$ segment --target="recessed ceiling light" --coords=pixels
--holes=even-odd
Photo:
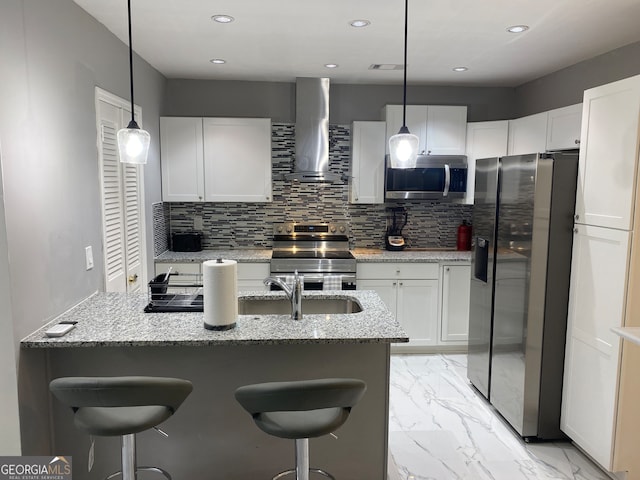
[[[359,20],[354,20],[350,22],[350,26],[358,28],[359,27],[365,27],[371,24],[371,22],[367,20],[361,19],[357,19]]]
[[[224,64],[227,62],[223,59],[214,58],[209,61],[214,64]]]
[[[525,25],[513,25],[515,26],[508,27],[506,30],[511,33],[521,33],[529,29],[529,26]]]
[[[338,64],[328,63],[330,64],[325,64],[326,69],[327,68],[332,68],[330,69],[337,68],[338,68],[339,65]]]
[[[234,17],[233,17],[229,15],[215,15],[211,17],[212,19],[213,20],[219,23],[230,23],[234,21]]]
[[[463,72],[468,70],[468,67],[460,66],[459,67],[455,67],[454,66],[453,71],[458,72]]]

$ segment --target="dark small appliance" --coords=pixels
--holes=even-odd
[[[202,250],[202,234],[199,232],[187,232],[183,233],[172,233],[172,251],[179,252],[196,252]]]
[[[408,214],[404,207],[396,207],[388,209],[387,226],[385,236],[385,248],[390,251],[399,251],[404,249],[406,245],[404,236],[402,235],[402,231],[407,222]]]

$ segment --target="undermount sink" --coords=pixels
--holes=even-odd
[[[310,314],[347,314],[362,312],[362,307],[356,299],[347,297],[343,298],[316,298],[303,296],[302,303],[302,311],[303,315]],[[289,299],[281,297],[266,298],[258,298],[245,297],[238,299],[238,314],[243,315],[291,315],[291,303]]]

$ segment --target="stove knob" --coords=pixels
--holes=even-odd
[[[292,233],[292,229],[293,230],[291,226],[289,224],[286,228],[286,232],[288,233]]]
[[[341,233],[345,233],[346,229],[345,226],[340,226],[340,231]]]
[[[277,228],[277,232],[280,233],[284,232],[283,231],[283,227],[282,226],[278,226]]]
[[[333,224],[330,228],[331,233],[335,233],[336,232],[336,228]]]

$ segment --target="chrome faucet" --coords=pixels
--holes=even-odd
[[[294,276],[294,283],[292,287],[281,278],[271,276],[264,279],[263,283],[266,285],[274,284],[280,287],[285,293],[290,300],[292,309],[291,316],[293,320],[302,320],[302,281],[296,269]]]

